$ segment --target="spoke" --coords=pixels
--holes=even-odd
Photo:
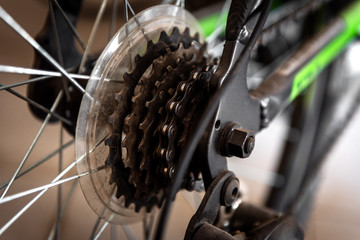
[[[109,40],[113,37],[115,30],[116,23],[117,17],[118,4],[118,0],[113,0],[112,15],[111,23],[110,27],[109,36]]]
[[[226,25],[226,16],[228,13],[230,7],[231,1],[232,0],[226,0],[222,8],[219,16],[215,25],[215,29],[206,39],[206,41],[209,45],[210,50],[216,43],[219,36],[220,35],[224,32]]]
[[[61,66],[59,64],[45,49],[20,26],[0,5],[0,18],[5,22],[26,41],[37,51],[51,64],[59,71],[61,72],[63,76],[71,82],[80,92],[84,94],[85,92],[84,88],[75,80],[71,77],[65,69]]]
[[[155,215],[155,213],[153,212],[149,214],[151,216],[145,215],[143,221],[144,234],[145,240],[150,240],[151,232],[151,231],[153,227]]]
[[[0,236],[15,222],[18,218],[34,204],[48,189],[44,189],[29,202],[11,219],[0,229]],[[65,170],[54,179],[53,180],[52,182],[55,182],[62,178],[62,177],[76,165],[77,161],[75,161],[69,165]]]
[[[59,4],[57,0],[52,0],[52,1],[60,12],[70,28],[73,34],[77,40],[83,50],[87,49],[86,48],[86,45],[85,45],[83,40],[78,33],[75,27],[71,22],[67,15],[63,10],[61,6]]]
[[[11,219],[0,229],[0,235],[8,229],[18,218],[36,202],[48,189],[44,189],[36,196],[24,207]],[[56,177],[55,177],[51,183],[57,182],[60,179],[68,172],[80,161],[87,155],[85,154],[73,162],[66,168]],[[104,136],[94,147],[94,148],[89,151],[89,153],[92,153],[106,138],[106,136]],[[82,173],[85,174],[89,174],[87,173]]]
[[[93,239],[95,240],[99,239],[99,238],[109,224],[109,222],[105,221],[101,227],[99,231],[95,236]]]
[[[74,140],[71,140],[64,145],[58,149],[46,156],[42,159],[32,165],[25,170],[21,172],[16,176],[15,180],[21,177],[27,173],[35,169],[42,164],[46,162],[46,161],[50,159],[61,151],[70,146],[74,143]],[[0,186],[0,190],[7,186],[9,182],[9,181]]]
[[[185,0],[177,0],[175,4],[175,5],[180,7],[185,8]]]
[[[99,228],[102,218],[103,214],[104,215],[106,209],[105,205],[102,212],[103,213],[101,213],[96,222],[93,228],[90,239],[97,239],[96,236],[97,236],[96,233],[98,228]],[[110,195],[114,194],[116,188],[114,185],[111,191],[113,193]],[[111,198],[109,198],[108,203],[109,204],[111,200]],[[101,229],[100,230],[101,232]]]
[[[66,178],[47,184],[18,193],[5,197],[0,201],[0,205],[1,204],[12,201],[19,198],[24,197],[31,194],[52,188],[73,180],[86,176],[103,170],[108,166],[104,165],[96,169],[82,173]],[[61,171],[59,175],[63,173]]]
[[[99,217],[98,217],[96,221],[91,234],[90,239],[94,239],[98,228],[101,222],[101,219],[103,218]]]
[[[114,224],[111,224],[110,227],[111,238],[112,240],[116,240],[119,239],[118,230],[118,226]]]
[[[0,229],[0,237],[12,224],[40,198],[48,189],[44,189],[29,202],[12,218]],[[83,160],[86,155],[87,154],[85,154],[81,156],[73,162],[66,168],[56,177],[53,179],[51,183],[53,183],[59,180],[76,165],[79,161]],[[94,147],[94,148],[89,151],[89,153],[92,153],[106,138],[106,136],[104,136]]]
[[[61,116],[55,112],[50,112],[52,111],[48,109],[34,101],[26,97],[11,89],[7,89],[5,90],[17,97],[27,102],[37,108],[47,113],[48,114],[57,118],[63,122],[71,126],[72,126],[72,122],[69,120]],[[0,84],[0,87],[4,85]]]
[[[103,170],[108,166],[105,165],[101,166],[96,169],[82,173],[79,173],[79,174],[72,177],[68,178],[68,180],[61,180],[57,182],[52,182],[48,184],[35,188],[16,194],[6,197],[0,200],[0,204],[10,201],[14,199],[28,195],[32,193],[40,191],[44,189],[53,187],[59,185],[61,181],[62,181],[66,182],[76,178],[77,177],[79,178],[85,176],[89,174],[95,173],[99,171]],[[94,148],[89,151],[89,153],[91,153],[103,142],[105,138],[102,139]],[[58,176],[62,176],[70,170],[66,169],[62,171],[61,170]],[[84,155],[79,159],[74,162],[76,163],[81,160],[86,156]],[[11,183],[9,182],[8,186]],[[32,169],[35,167],[31,167]]]
[[[130,226],[126,225],[121,225],[122,228],[128,240],[129,239],[134,240],[136,239],[134,234],[133,231]]]
[[[9,183],[2,194],[0,198],[0,203],[1,203],[4,197],[13,183],[16,177],[20,171],[30,155],[35,146],[43,132],[49,121],[51,117],[51,115],[52,114],[48,113],[40,129],[34,139],[31,145],[20,164],[14,174]],[[63,93],[64,92],[60,91],[53,105],[50,110],[50,112],[54,112],[58,105],[62,97]]]
[[[97,14],[95,22],[91,31],[89,39],[82,59],[80,65],[78,74],[79,72],[80,74],[85,64],[94,40],[95,38],[96,33],[98,29],[99,25],[100,22],[106,7],[106,4],[108,0],[103,0],[99,10]]]
[[[52,0],[48,0],[50,17],[53,30],[53,34],[54,34],[56,50],[59,64],[63,67],[64,67],[63,57],[62,56],[59,38],[58,33],[58,31],[55,18],[54,8],[52,2]],[[62,77],[63,87],[66,98],[69,102],[70,98],[70,93],[69,93],[67,84],[66,80]]]
[[[72,186],[70,190],[62,207],[60,213],[60,218],[61,220],[69,204],[71,199],[74,194],[76,187],[77,185],[78,187],[78,179],[76,179],[72,185]],[[56,227],[56,222],[53,226],[48,238],[49,240],[53,240],[55,235]]]
[[[9,89],[25,85],[35,82],[46,80],[52,78],[48,76],[41,76],[43,77],[38,77],[34,78],[21,82],[16,83],[14,84],[4,85],[0,87],[0,91],[7,89]]]
[[[57,207],[57,219],[56,224],[55,239],[60,239],[61,220],[61,216],[62,202],[62,187],[60,184],[58,187]],[[63,166],[63,152],[61,149],[59,152],[59,174],[61,173]],[[60,146],[60,150],[63,143],[63,126],[61,123],[60,128],[60,140],[59,138]]]
[[[129,18],[128,15],[128,8],[129,4],[127,0],[124,0],[124,14],[125,22],[128,22]]]
[[[99,171],[105,169],[105,167],[104,166],[95,171],[87,172],[79,174],[66,178],[38,187],[34,188],[15,194],[5,197],[0,201],[0,205],[1,204],[12,201],[19,198],[24,197],[31,194],[45,190],[49,189],[54,187],[65,183],[71,181],[85,176],[91,173]]]
[[[75,192],[75,190],[78,185],[79,180],[77,179],[76,179],[71,188],[63,205],[60,212],[60,217],[62,218],[66,210],[69,205],[71,199]]]
[[[127,3],[127,7],[129,11],[130,9],[130,13],[132,14],[133,18],[136,14],[132,7],[131,8],[131,4],[126,0],[124,1]],[[137,21],[138,26],[139,24],[139,22]]]
[[[52,71],[35,69],[30,68],[26,68],[13,66],[4,65],[0,65],[0,72],[7,73],[17,74],[34,75],[43,75],[49,77],[61,77],[62,75],[61,73]],[[73,78],[80,79],[88,80],[91,77],[87,75],[75,74],[69,73],[69,76]]]
[[[140,26],[141,25],[139,21],[135,15],[136,15],[136,14],[131,6],[131,4],[126,0],[125,0],[126,6],[125,4],[125,9],[127,9],[128,9],[128,10],[126,10],[126,15],[128,11],[129,10],[130,12],[134,18],[135,21],[138,26]],[[146,40],[146,41],[150,41],[150,39],[147,34],[145,30],[142,27],[141,30]]]

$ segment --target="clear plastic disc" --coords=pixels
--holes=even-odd
[[[79,113],[76,132],[76,156],[78,160],[77,166],[79,174],[90,173],[80,178],[80,182],[84,194],[87,201],[96,214],[109,222],[123,224],[127,224],[141,220],[146,212],[144,208],[137,212],[135,210],[135,206],[125,207],[124,197],[116,198],[116,184],[110,184],[111,167],[104,165],[110,149],[104,142],[111,134],[111,126],[108,121],[109,117],[114,111],[117,105],[115,98],[115,94],[119,92],[123,85],[122,81],[124,73],[129,72],[134,68],[134,61],[137,54],[141,55],[145,53],[148,40],[152,40],[155,44],[158,41],[161,31],[165,31],[169,35],[175,26],[182,32],[189,27],[191,35],[200,33],[200,40],[203,35],[199,31],[200,27],[195,18],[183,8],[172,5],[160,5],[145,10],[129,20],[115,35],[109,43],[97,61],[86,88],[86,94],[84,94]]]

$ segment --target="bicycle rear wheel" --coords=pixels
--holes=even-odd
[[[74,170],[73,140],[60,125],[49,125],[50,120],[54,118],[66,123],[66,112],[58,111],[52,111],[61,100],[54,104],[51,100],[50,105],[39,107],[46,114],[40,117],[52,116],[45,119],[42,123],[35,120],[26,107],[24,103],[29,102],[38,109],[38,105],[27,98],[25,93],[29,77],[33,82],[36,74],[45,75],[44,79],[37,79],[37,81],[43,80],[54,74],[58,76],[58,69],[39,69],[31,70],[33,54],[30,45],[26,45],[21,38],[19,32],[15,33],[10,31],[7,25],[2,22],[3,46],[8,46],[11,41],[15,46],[10,49],[3,49],[4,65],[16,66],[16,68],[2,68],[2,76],[1,102],[5,104],[1,115],[2,135],[6,140],[1,140],[2,166],[1,180],[2,184],[2,200],[1,235],[7,238],[22,238],[29,235],[39,238],[51,237],[55,236],[64,238],[77,237],[81,238],[103,234],[105,238],[110,235],[127,236],[131,238],[131,233],[127,233],[129,228],[125,225],[123,229],[112,227],[103,232],[108,223],[101,220],[88,208],[77,185],[78,174]],[[19,6],[9,2],[2,4],[2,8],[9,12],[25,29],[29,31],[31,36],[35,36],[40,30],[46,17],[51,21],[51,17],[46,4],[26,1]],[[88,13],[93,11],[92,7],[97,7],[102,4],[84,2],[76,30],[80,36],[87,36],[92,35],[92,28],[88,29],[93,23],[93,13],[89,19]],[[96,38],[94,44],[91,48],[92,53],[100,52],[109,39],[109,26],[105,25],[97,30],[100,38]],[[183,219],[183,229],[177,227],[169,234],[177,236],[185,233],[186,221],[194,211],[188,207],[178,213]],[[33,189],[39,186],[47,192],[44,198],[37,198],[38,192],[23,198],[16,200],[16,193]],[[142,238],[148,230],[148,220],[145,224],[141,221],[136,228],[141,230],[134,233],[136,238]],[[58,193],[54,187],[62,182],[52,182],[54,178],[60,179],[59,174],[67,172],[63,177],[71,183],[62,183]],[[113,7],[123,9],[120,3],[116,6],[117,1],[110,2],[102,1],[103,7],[109,8]],[[116,21],[111,24],[119,27],[125,20],[118,10]],[[136,12],[155,3],[147,1],[147,6],[133,6]],[[51,1],[56,13],[62,18],[62,14],[56,6],[56,1]],[[12,93],[27,101],[18,100],[4,91]],[[41,220],[33,221],[34,217],[38,218],[39,213],[43,213]],[[64,71],[73,77],[77,78],[74,72]],[[81,40],[76,49],[81,53]],[[105,22],[111,23],[113,18],[107,17]],[[22,76],[14,74],[14,72],[27,73]],[[1,16],[8,20],[6,13],[2,12]],[[19,144],[19,137],[25,142]],[[28,11],[30,5],[34,11]],[[129,18],[132,10],[128,9]],[[47,72],[41,72],[36,70],[47,70]],[[25,40],[33,39],[27,36]],[[31,136],[37,136],[34,141]],[[24,231],[17,231],[21,227]],[[56,51],[53,57],[57,58]],[[37,203],[30,208],[33,202]],[[29,228],[23,229],[26,224]],[[70,211],[76,213],[70,215]],[[20,170],[15,173],[16,168]],[[15,26],[10,23],[10,27]],[[37,131],[40,127],[41,131]]]

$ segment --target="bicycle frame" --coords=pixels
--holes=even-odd
[[[214,218],[209,217],[209,211],[217,211],[220,205],[211,201],[211,191],[216,191],[213,183],[223,181],[219,177],[226,168],[226,155],[232,155],[223,150],[223,140],[228,128],[240,128],[244,132],[251,132],[255,134],[264,128],[313,82],[317,77],[346,47],[359,34],[360,19],[357,13],[360,11],[360,1],[354,3],[322,31],[310,39],[297,50],[295,54],[277,69],[274,73],[267,77],[259,87],[249,93],[246,80],[247,66],[250,52],[259,36],[259,30],[263,25],[267,14],[270,10],[272,1],[264,1],[262,12],[255,26],[250,26],[251,37],[248,39],[248,33],[243,23],[237,23],[242,27],[237,32],[236,38],[232,34],[229,38],[229,29],[234,26],[231,17],[232,12],[241,1],[233,1],[229,12],[224,49],[218,69],[210,80],[214,93],[196,131],[186,146],[179,162],[178,170],[169,199],[175,197],[175,189],[178,189],[179,180],[183,174],[182,168],[186,169],[198,142],[200,151],[196,156],[205,159],[203,177],[207,192],[202,204],[189,225],[187,236],[190,239],[195,231],[205,224],[213,224]],[[169,202],[167,201],[162,214],[160,225],[165,223]],[[161,237],[161,230],[158,229],[157,237]],[[206,132],[202,138],[198,132]],[[294,226],[294,233],[298,233],[298,228]],[[209,210],[207,204],[210,204],[213,209]],[[211,219],[203,220],[205,216]],[[218,198],[218,194],[212,197]],[[204,232],[213,230],[208,229]]]

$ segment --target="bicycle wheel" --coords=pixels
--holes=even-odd
[[[31,36],[36,36],[42,28],[44,19],[48,18],[49,26],[53,20],[51,14],[53,8],[55,19],[63,17],[56,0],[48,3],[24,1],[20,4],[5,2],[1,4],[2,31],[3,47],[13,43],[14,47],[3,49],[2,71],[1,102],[5,103],[1,114],[2,130],[1,150],[2,158],[1,185],[2,192],[1,209],[2,213],[1,222],[1,235],[5,238],[22,238],[26,236],[32,236],[38,238],[52,237],[71,238],[96,237],[101,236],[105,238],[111,235],[132,238],[132,233],[137,238],[142,238],[148,230],[151,218],[139,222],[136,227],[139,231],[130,231],[126,224],[122,229],[111,226],[108,230],[104,231],[109,224],[99,218],[92,212],[83,198],[81,192],[77,186],[79,177],[74,168],[73,137],[66,132],[63,125],[71,132],[67,125],[71,125],[66,110],[55,107],[62,104],[57,91],[51,100],[43,101],[32,96],[26,97],[26,86],[31,82],[40,82],[45,79],[52,81],[54,77],[59,76],[59,71],[66,75],[70,74],[70,78],[79,78],[73,70],[66,70],[61,66],[57,50],[49,55],[59,61],[50,68],[39,65],[33,64],[33,53],[29,42],[37,47],[38,45]],[[100,6],[99,17],[104,9],[113,7],[123,9],[120,3],[116,7],[117,1],[104,1],[100,3],[84,2],[78,21],[76,30],[80,36],[92,35],[96,28],[86,27],[93,24],[95,13],[88,17],[88,12],[93,12],[92,8]],[[95,39],[94,46],[89,47],[91,40],[87,41],[86,49],[96,56],[109,41],[109,26],[97,28],[99,39]],[[183,228],[175,227],[170,235],[177,236],[184,234],[187,222],[194,211],[188,207],[178,212],[183,222]],[[146,6],[129,5],[128,12],[130,20],[133,12],[130,6],[137,12],[150,6],[155,6],[154,2],[147,2]],[[126,19],[117,11],[113,11],[121,20],[107,17],[105,21],[117,26]],[[81,49],[84,41],[74,38],[70,41],[76,41],[78,52],[88,52]],[[43,122],[37,121],[27,108],[25,104],[30,104],[33,112],[39,118],[44,118]],[[60,120],[63,124],[49,125],[49,122]],[[28,195],[21,198],[17,193],[25,191]],[[7,12],[21,25],[19,26],[9,18]],[[185,28],[179,22],[178,27],[184,34]],[[56,37],[51,36],[53,40],[52,44],[56,45]],[[72,89],[82,90],[80,86],[76,85]],[[26,35],[22,29],[26,30],[31,35]],[[65,69],[72,67],[64,63]],[[45,34],[53,35],[54,30]],[[62,95],[66,100],[66,94],[65,90]],[[191,30],[191,38],[196,34]],[[35,112],[40,108],[40,116]],[[61,185],[57,191],[55,185]],[[58,181],[63,176],[64,182]],[[182,1],[173,4],[181,5]],[[12,69],[6,66],[17,66]],[[60,43],[61,47],[68,43]],[[14,33],[10,28],[16,28]],[[71,87],[71,82],[65,84]],[[23,141],[20,145],[19,137]],[[17,231],[21,227],[23,231]]]

